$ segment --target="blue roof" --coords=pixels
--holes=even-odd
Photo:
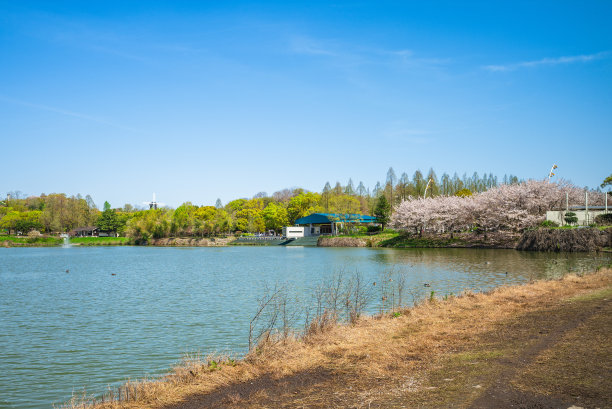
[[[366,215],[356,214],[323,213],[313,213],[311,215],[297,219],[295,222],[296,225],[307,224],[325,224],[333,222],[364,223],[376,223],[377,221],[376,217]]]

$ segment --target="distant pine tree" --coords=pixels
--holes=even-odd
[[[380,195],[377,201],[376,206],[374,211],[374,215],[377,219],[377,222],[382,225],[383,232],[385,227],[389,222],[390,220],[391,206],[384,195]]]

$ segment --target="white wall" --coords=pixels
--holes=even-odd
[[[594,222],[595,217],[601,214],[607,213],[603,210],[589,210],[588,213],[584,210],[575,210],[573,211],[578,219],[577,225],[588,225]],[[561,225],[566,225],[564,218],[566,211],[546,211],[546,220],[552,221]]]
[[[283,236],[287,237],[288,238],[297,238],[304,237],[305,233],[304,231],[304,227],[286,226],[288,227],[283,227]]]

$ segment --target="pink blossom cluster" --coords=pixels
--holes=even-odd
[[[536,225],[545,219],[546,210],[565,208],[566,193],[568,193],[570,205],[585,205],[585,190],[565,182],[554,182],[529,180],[519,184],[507,184],[498,186],[481,193],[466,197],[448,196],[441,196],[430,198],[409,198],[396,206],[389,225],[393,228],[417,232],[423,231],[448,232],[477,228],[487,231],[503,230],[520,231]],[[604,195],[597,192],[589,192],[589,205],[603,205]]]

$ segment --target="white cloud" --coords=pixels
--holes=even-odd
[[[516,70],[522,68],[526,68],[546,65],[550,66],[583,62],[588,62],[605,58],[610,55],[610,51],[605,51],[597,53],[585,55],[569,56],[565,56],[554,58],[544,58],[539,60],[529,61],[500,65],[489,65],[482,67],[487,70],[495,72],[510,71]]]

